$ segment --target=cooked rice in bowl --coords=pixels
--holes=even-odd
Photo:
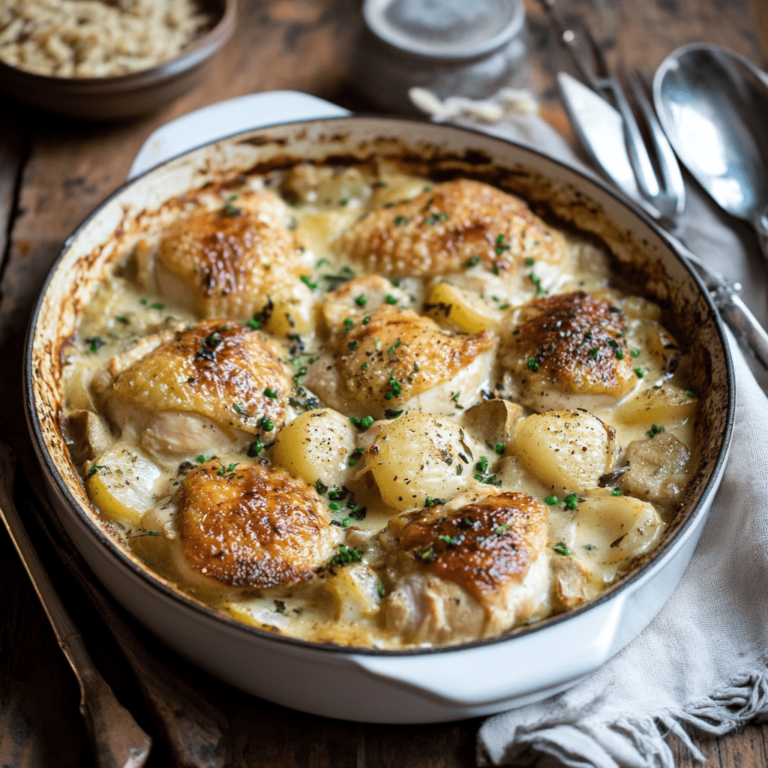
[[[149,68],[175,57],[212,24],[211,16],[203,11],[198,0],[55,0],[6,0],[0,4],[0,60],[12,66],[46,76],[82,78],[114,76]]]

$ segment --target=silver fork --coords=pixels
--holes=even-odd
[[[659,122],[647,96],[647,86],[640,74],[627,75],[626,80],[631,90],[638,112],[642,118],[650,143],[646,142],[620,80],[610,67],[600,47],[587,27],[580,25],[578,32],[568,26],[560,15],[555,0],[540,0],[583,79],[595,92],[608,98],[621,114],[627,152],[639,191],[650,205],[650,212],[657,218],[672,222],[683,212],[685,205],[685,188],[680,168],[673,150]],[[580,39],[586,44],[593,66],[587,60],[581,49]],[[649,153],[649,145],[654,157]]]
[[[645,123],[658,169],[657,173],[634,115],[618,79],[613,75],[600,49],[588,31],[582,27],[582,38],[589,46],[597,68],[593,71],[582,56],[576,33],[564,24],[556,8],[556,0],[540,0],[584,79],[598,96],[606,95],[613,101],[621,119],[626,147],[625,167],[628,160],[635,177],[632,181],[633,192],[628,187],[628,179],[617,173],[614,154],[607,163],[585,142],[596,163],[609,181],[656,218],[670,244],[696,271],[709,292],[713,302],[740,342],[753,353],[762,366],[768,370],[768,335],[740,297],[741,286],[737,283],[730,283],[708,267],[677,236],[679,217],[684,208],[685,192],[680,166],[646,95],[645,86],[639,77],[627,77],[638,108]],[[598,99],[605,113],[607,109],[618,121],[618,115],[605,100]],[[571,115],[572,120],[580,135],[586,135]]]

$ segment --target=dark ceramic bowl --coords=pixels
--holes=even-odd
[[[198,84],[202,79],[215,54],[224,46],[234,30],[237,0],[211,0],[206,4],[215,18],[213,26],[176,57],[149,68],[118,76],[84,78],[47,76],[31,72],[0,62],[0,92],[28,105],[66,116],[90,120],[111,120],[137,117],[161,108]]]

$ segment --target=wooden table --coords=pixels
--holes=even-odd
[[[196,90],[149,118],[120,124],[96,125],[63,120],[0,100],[0,253],[2,260],[0,422],[2,433],[19,452],[30,483],[37,484],[30,442],[26,435],[20,389],[21,349],[29,312],[47,269],[66,238],[91,209],[123,182],[134,154],[153,129],[172,118],[221,99],[256,91],[291,89],[312,93],[353,109],[374,109],[350,87],[354,44],[361,28],[358,4],[353,0],[242,0],[238,30],[205,82]],[[379,726],[337,722],[286,710],[237,692],[192,669],[139,631],[152,656],[191,684],[224,719],[217,721],[224,736],[219,748],[227,766],[436,768],[474,765],[475,736],[479,721],[412,727]],[[92,766],[86,734],[77,709],[77,688],[7,537],[0,536],[0,765],[16,768]],[[570,17],[583,16],[615,62],[621,58],[628,67],[643,65],[652,72],[669,50],[699,39],[722,44],[765,66],[768,62],[768,4],[763,0],[651,0],[561,0],[562,8]],[[38,529],[31,530],[70,609],[86,635],[92,655],[114,689],[156,741],[149,766],[172,766],[173,758],[147,711],[135,680],[113,638]],[[543,115],[570,139],[569,129],[554,88],[554,72],[571,68],[536,1],[527,0],[532,89],[541,98]],[[768,767],[768,726],[763,725],[716,740],[694,740],[713,765]],[[676,744],[678,766],[694,765],[682,747]],[[17,494],[22,510],[28,490],[22,486]]]

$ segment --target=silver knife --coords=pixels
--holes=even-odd
[[[593,163],[607,180],[619,189],[631,202],[640,207],[657,222],[670,245],[695,269],[711,296],[714,304],[739,341],[754,354],[758,361],[768,370],[768,334],[739,296],[740,284],[728,282],[723,276],[708,267],[675,234],[673,223],[661,217],[659,213],[641,194],[627,153],[621,116],[608,102],[578,80],[563,71],[557,75],[560,93],[568,115],[578,138],[588,153]]]

